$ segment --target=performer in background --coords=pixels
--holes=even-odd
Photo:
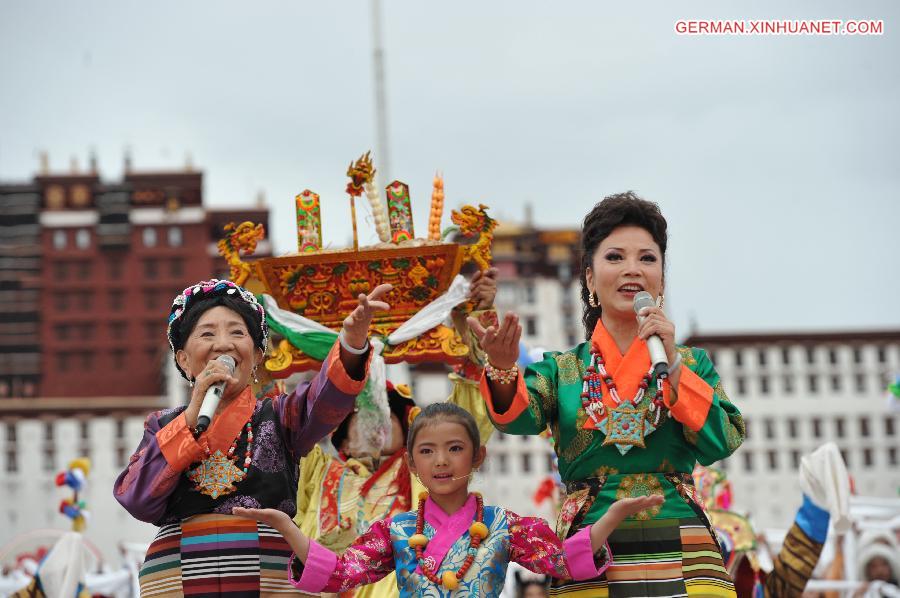
[[[734,586],[725,569],[715,537],[694,490],[691,474],[696,462],[710,464],[731,455],[742,443],[746,431],[739,410],[729,401],[708,355],[701,349],[675,345],[675,327],[662,310],[668,226],[657,206],[629,192],[604,198],[585,218],[582,230],[581,284],[586,341],[566,352],[552,352],[520,373],[516,366],[521,328],[515,314],[506,314],[499,326],[484,328],[469,320],[489,357],[481,387],[491,418],[499,430],[512,434],[539,434],[550,426],[559,460],[559,470],[567,491],[556,530],[564,538],[597,521],[618,499],[647,494],[664,497],[664,503],[642,511],[621,524],[608,539],[615,559],[606,573],[589,582],[555,582],[550,595],[630,597],[679,596],[734,596]],[[671,374],[667,380],[654,379],[646,339],[657,334],[665,348]],[[640,324],[632,306],[636,292],[648,291],[661,305],[644,309]]]
[[[410,418],[416,407],[409,387],[387,381],[387,395],[392,430],[383,445],[373,446],[370,440],[378,435],[368,433],[365,427],[379,424],[378,416],[366,412],[375,410],[369,386],[357,397],[356,408],[338,426],[331,436],[331,447],[318,445],[300,460],[300,478],[295,521],[303,533],[334,552],[341,553],[374,522],[417,507],[414,499],[424,488],[411,476],[407,461],[406,440]],[[496,268],[473,274],[468,301],[461,306],[461,315],[454,314],[454,324],[469,347],[469,359],[451,375],[453,390],[448,400],[471,412],[479,426],[482,443],[486,443],[493,429],[476,385],[480,378],[483,354],[468,331],[466,314],[487,325],[497,321],[493,304],[496,293]],[[372,598],[398,595],[396,581],[392,573],[378,582],[342,592],[341,597]]]
[[[345,319],[341,334],[315,378],[287,395],[256,401],[249,384],[266,351],[267,329],[263,308],[249,292],[227,280],[210,280],[188,287],[175,300],[170,311],[167,334],[178,370],[193,386],[189,405],[150,414],[146,420],[143,439],[113,488],[116,499],[136,518],[161,527],[150,547],[140,573],[141,596],[226,595],[276,595],[293,589],[283,580],[290,549],[275,529],[230,515],[234,506],[276,509],[293,518],[298,477],[297,461],[352,410],[355,398],[365,383],[371,352],[366,334],[374,312],[390,308],[379,299],[392,288],[381,284],[369,296],[360,295],[359,306]],[[220,382],[226,383],[220,404],[209,428],[199,434],[196,428],[198,415],[208,388]],[[217,357],[229,354],[236,364],[232,373]]]

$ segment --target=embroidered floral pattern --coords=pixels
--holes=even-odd
[[[664,496],[665,494],[659,479],[652,474],[636,474],[624,476],[620,483],[616,493],[617,500],[625,498],[637,497],[647,495],[653,495]],[[661,511],[661,505],[659,505],[643,510],[633,517],[638,520],[647,520],[656,516]]]
[[[252,457],[252,461],[255,466],[262,471],[271,473],[285,469],[285,465],[283,453],[281,449],[282,444],[278,438],[275,422],[266,420],[260,423],[254,433],[256,440],[254,444],[254,453]]]

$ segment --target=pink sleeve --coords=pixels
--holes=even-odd
[[[289,581],[302,592],[311,593],[329,592],[333,593],[342,592],[378,581],[394,570],[394,562],[390,534],[390,519],[385,519],[374,523],[365,534],[356,539],[352,545],[339,557],[316,542],[311,540],[306,564],[301,564],[293,554],[288,562],[288,573]]]
[[[581,580],[593,579],[601,575],[609,565],[609,553],[607,545],[595,556],[591,549],[590,528],[584,528],[563,542],[542,518],[521,517],[507,510],[510,536],[510,559],[533,572],[559,578]]]

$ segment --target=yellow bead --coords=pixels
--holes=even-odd
[[[419,546],[424,547],[428,544],[428,538],[423,534],[415,534],[408,539],[408,545],[413,548],[415,548]]]
[[[429,495],[429,493],[425,491],[423,491],[418,495],[419,502],[424,502],[428,499]]]
[[[476,537],[480,539],[483,539],[487,537],[489,533],[487,526],[481,522],[475,522],[469,527],[469,532],[471,537]]]
[[[454,590],[458,588],[459,582],[456,576],[456,573],[452,571],[445,571],[442,575],[442,585],[449,590]]]

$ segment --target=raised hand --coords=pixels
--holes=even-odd
[[[492,267],[486,270],[476,272],[473,276],[470,282],[470,289],[468,299],[474,302],[476,310],[488,309],[492,307],[497,293],[497,281],[498,269]]]
[[[366,347],[368,339],[368,331],[375,311],[385,311],[390,309],[390,305],[380,299],[393,289],[392,284],[381,284],[367,295],[361,293],[358,297],[359,304],[345,319],[343,323],[343,333],[345,342],[353,348],[362,349]]]
[[[619,499],[612,504],[607,511],[613,516],[622,520],[635,515],[644,510],[657,506],[662,505],[664,501],[664,497],[659,495],[646,495],[642,496]]]
[[[518,317],[514,313],[508,312],[497,326],[489,326],[486,330],[475,318],[469,317],[467,321],[470,328],[478,340],[480,345],[487,355],[490,363],[493,367],[503,370],[511,369],[517,362],[519,355],[519,343],[522,332],[522,328],[518,321]]]
[[[662,342],[670,364],[673,363],[677,354],[675,342],[675,326],[667,317],[661,307],[646,307],[641,310],[639,315],[644,318],[638,328],[638,337],[646,341],[646,339],[653,335],[657,335]]]

